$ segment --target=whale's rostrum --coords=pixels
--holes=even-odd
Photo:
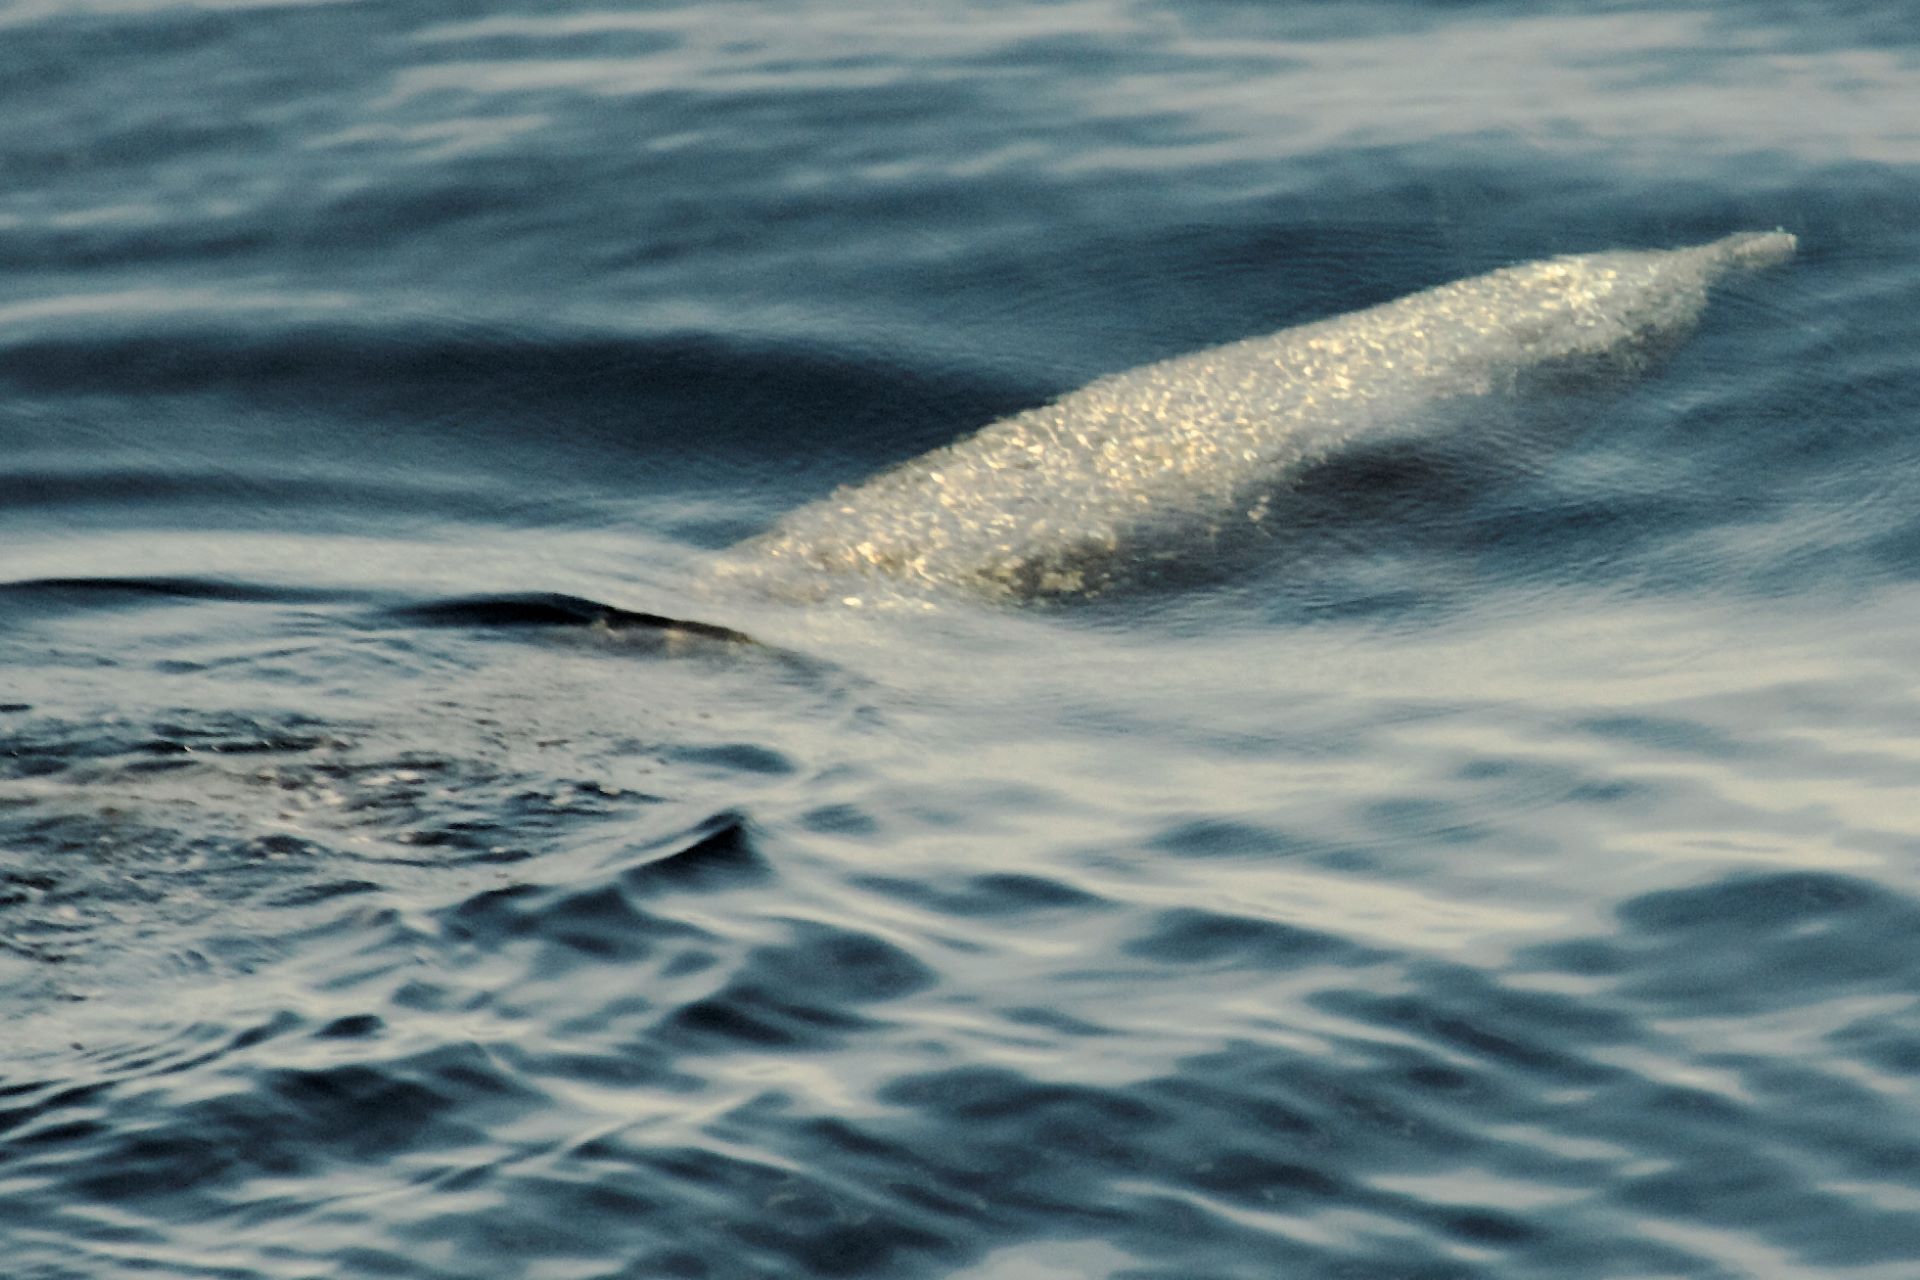
[[[1796,251],[1792,233],[1740,233],[1697,247],[1561,256],[1500,269],[1373,307],[1108,375],[1053,402],[1019,413],[787,514],[763,534],[729,548],[714,567],[717,578],[790,599],[858,601],[886,595],[962,592],[996,598],[1096,593],[1126,566],[1223,522],[1260,519],[1275,488],[1341,448],[1434,420],[1442,407],[1596,368],[1632,370],[1693,327],[1715,282],[1730,272],[1781,263]]]

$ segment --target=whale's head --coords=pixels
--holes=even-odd
[[[1720,261],[1722,274],[1735,270],[1757,270],[1781,264],[1792,258],[1798,247],[1797,237],[1781,228],[1768,232],[1751,232],[1737,233],[1701,247],[1695,252],[1704,252]]]
[[[1526,374],[1560,377],[1642,365],[1691,331],[1714,285],[1727,276],[1773,266],[1793,256],[1798,240],[1792,233],[1778,231],[1738,233],[1707,244],[1670,250],[1618,251],[1564,256],[1521,265],[1481,279],[1498,294],[1495,306],[1506,318],[1496,331],[1512,344],[1500,353]]]

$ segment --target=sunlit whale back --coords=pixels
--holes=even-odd
[[[1492,393],[1525,390],[1533,379],[1595,369],[1632,369],[1691,329],[1717,279],[1784,261],[1797,249],[1794,235],[1775,231],[1737,234],[1705,245],[1662,251],[1616,251],[1550,258],[1432,288],[1386,304],[1109,375],[1046,405],[1023,412],[789,513],[764,534],[730,548],[714,568],[717,578],[787,598],[862,601],[899,593],[955,592],[1014,597],[1092,593],[1109,584],[1130,560],[1161,555],[1226,523],[1264,519],[1267,497],[1303,468],[1347,445],[1432,421],[1437,407]]]

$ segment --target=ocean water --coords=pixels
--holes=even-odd
[[[12,1280],[873,1276],[1021,1280],[1913,1277],[1920,1267],[1920,20],[1906,4],[1002,3],[0,0],[0,1273]],[[1800,237],[1794,262],[1721,289],[1689,342],[1639,375],[1563,388],[1300,474],[1257,553],[1219,561],[1199,546],[1149,585],[1085,602],[803,609],[703,592],[706,559],[808,500],[1108,373],[1555,253],[1679,245],[1779,226]]]

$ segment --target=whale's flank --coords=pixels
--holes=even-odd
[[[1109,375],[1046,405],[1020,413],[788,514],[764,534],[729,549],[716,568],[720,577],[784,596],[813,600],[888,591],[956,590],[992,596],[1066,595],[1100,590],[1126,563],[1231,521],[1259,518],[1264,497],[1304,466],[1357,439],[1383,436],[1430,418],[1435,406],[1496,391],[1523,389],[1535,373],[1596,364],[1629,369],[1692,327],[1713,284],[1728,273],[1773,266],[1794,254],[1795,236],[1777,231],[1743,233],[1691,248],[1564,256],[1513,266],[1366,309]]]

